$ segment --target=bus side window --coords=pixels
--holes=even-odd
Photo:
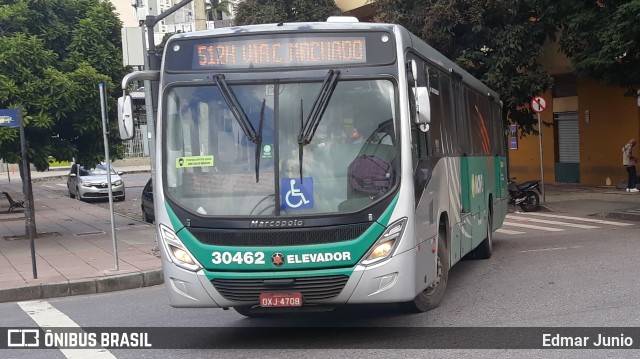
[[[490,119],[488,111],[488,101],[486,97],[473,90],[466,88],[467,95],[467,115],[466,119],[471,141],[472,154],[489,154],[490,148],[489,139],[487,135],[488,131],[487,126]]]
[[[495,155],[505,156],[505,145],[506,137],[503,128],[502,113],[501,108],[498,103],[492,102],[491,104],[492,122],[491,120],[493,132],[493,148],[492,153]]]
[[[434,67],[425,64],[425,70],[427,78],[427,85],[429,88],[429,92],[431,112],[431,120],[429,133],[430,139],[430,145],[431,153],[435,155],[440,155],[444,154],[443,122],[442,87],[440,79],[442,73]]]
[[[459,153],[459,147],[457,137],[457,130],[455,122],[455,109],[453,101],[452,79],[450,74],[446,72],[440,72],[440,95],[442,102],[442,120],[441,118],[442,124],[441,126],[442,130],[442,141],[443,153],[450,155]]]
[[[411,126],[411,143],[412,161],[414,172],[419,160],[428,157],[426,141],[426,137],[425,133],[421,131],[414,122]]]

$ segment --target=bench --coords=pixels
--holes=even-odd
[[[3,191],[2,194],[6,197],[9,202],[10,206],[8,210],[8,212],[12,212],[14,209],[19,208],[23,208],[24,210],[24,202],[23,200],[19,200],[17,201],[12,198],[9,194],[9,193]]]

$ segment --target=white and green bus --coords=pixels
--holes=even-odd
[[[133,80],[148,79],[158,81],[154,192],[156,220],[165,281],[172,307],[233,308],[247,316],[286,311],[325,310],[346,303],[401,303],[411,311],[426,311],[437,307],[444,295],[450,267],[463,258],[489,258],[492,253],[492,232],[502,225],[507,211],[506,153],[499,95],[399,25],[334,21],[323,23],[287,23],[234,27],[173,35],[165,46],[161,70],[132,73],[123,80],[123,89]],[[119,100],[121,133],[132,133],[131,101],[125,96]]]

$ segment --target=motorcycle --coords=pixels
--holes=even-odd
[[[519,184],[512,180],[509,180],[508,186],[509,196],[509,203],[514,205],[519,205],[523,212],[533,212],[538,210],[540,206],[539,194],[542,194],[540,180],[533,180],[524,182]]]

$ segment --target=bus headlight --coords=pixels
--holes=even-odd
[[[365,256],[360,264],[369,265],[387,258],[393,251],[403,234],[405,226],[407,222],[407,218],[403,218],[388,226],[388,228],[383,233]]]
[[[178,266],[184,269],[195,272],[201,269],[202,267],[193,256],[189,252],[187,249],[178,238],[174,231],[162,224],[159,224],[159,230],[160,236],[168,254],[169,260]]]

